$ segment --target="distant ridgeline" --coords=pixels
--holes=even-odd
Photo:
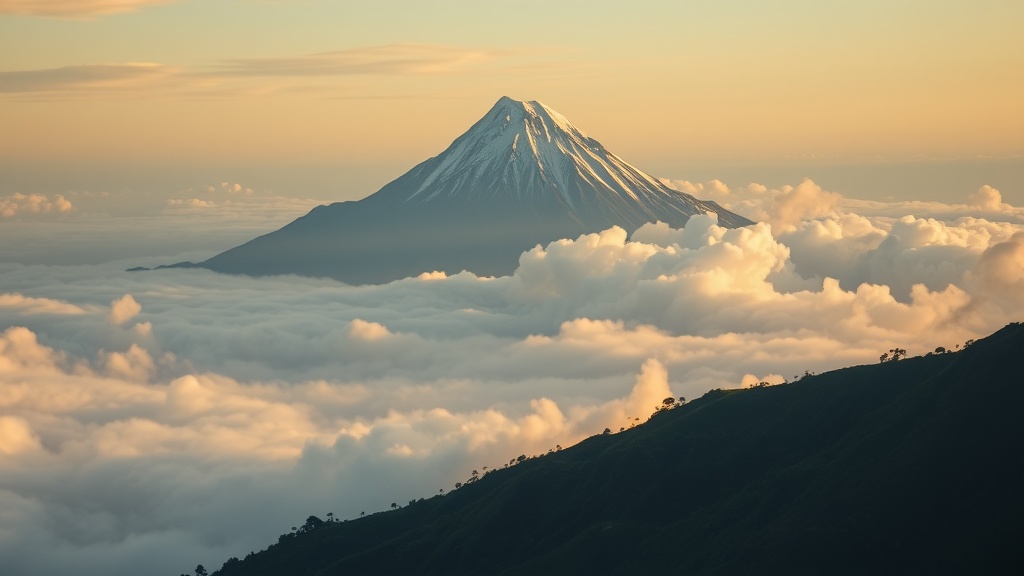
[[[680,229],[693,214],[716,213],[720,225],[732,228],[753,223],[719,206],[668,187],[655,178],[626,163],[553,110],[537,102],[519,102],[503,96],[486,115],[438,156],[428,159],[365,199],[320,206],[280,229],[222,253],[200,264],[180,263],[170,267],[199,267],[226,273],[258,276],[288,274],[334,278],[352,284],[382,283],[438,270],[451,274],[467,270],[483,276],[509,275],[516,269],[521,253],[541,244],[619,226],[631,233],[647,222],[661,221]]]
[[[897,354],[878,364],[846,368],[782,385],[710,392],[697,400],[656,414],[644,424],[619,433],[594,436],[573,447],[511,463],[453,491],[352,520],[309,518],[302,527],[261,552],[227,562],[215,575],[457,574],[1021,574],[1024,564],[1024,325],[1012,324],[960,351],[910,358]]]

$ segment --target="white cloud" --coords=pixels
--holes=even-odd
[[[222,192],[230,194],[236,194],[253,195],[254,191],[251,187],[246,187],[239,183],[221,182],[219,189]],[[210,186],[206,189],[211,193],[217,191],[217,188]]]
[[[0,217],[8,219],[18,217],[29,217],[56,214],[65,214],[73,211],[75,206],[62,195],[57,194],[52,197],[41,194],[31,194],[16,193],[0,198]]]
[[[197,209],[212,208],[218,207],[216,203],[212,201],[193,198],[188,199],[169,199],[167,202],[167,206],[172,207],[197,208]]]
[[[132,344],[127,352],[111,352],[105,355],[104,361],[107,371],[111,376],[129,379],[135,381],[147,381],[156,368],[155,363],[147,351],[136,344]]]
[[[0,373],[17,375],[20,371],[37,372],[48,372],[56,369],[64,355],[38,343],[37,335],[25,327],[15,326],[6,329],[0,336]]]
[[[42,448],[38,437],[25,419],[11,416],[0,416],[0,454],[10,456],[26,452],[36,452]]]
[[[0,309],[6,309],[22,311],[29,314],[62,314],[71,315],[86,314],[86,310],[79,306],[58,300],[46,298],[39,298],[27,297],[18,293],[0,293]]]
[[[777,232],[789,231],[803,220],[826,216],[836,210],[843,198],[838,193],[826,191],[808,178],[795,186],[786,185],[777,189],[769,189],[762,184],[753,183],[741,189],[732,190],[724,183],[718,180],[713,180],[706,183],[694,183],[683,180],[662,179],[665,184],[703,199],[713,200],[725,207],[758,222],[768,223]]]
[[[829,215],[838,205],[841,198],[839,194],[826,191],[809,179],[806,179],[796,186],[785,186],[780,189],[767,192],[766,197],[762,204],[761,212],[755,214],[755,219],[769,222],[775,230],[782,232],[792,229],[801,221]]]
[[[134,298],[131,294],[125,294],[121,297],[111,302],[111,307],[109,317],[110,322],[115,325],[123,325],[141,312],[141,306]]]
[[[371,341],[380,340],[392,335],[384,325],[374,322],[369,322],[359,319],[353,319],[350,325],[349,332],[353,339]]]
[[[987,185],[983,185],[979,190],[968,196],[969,206],[978,208],[986,212],[1000,212],[1013,211],[1013,207],[1002,202],[1001,193],[996,189]]]

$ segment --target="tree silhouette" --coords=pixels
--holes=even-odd
[[[396,509],[400,506],[397,503],[393,502],[392,502],[390,506],[392,509]]]
[[[880,362],[895,361],[901,360],[901,359],[906,357],[907,353],[906,349],[898,348],[899,347],[891,349],[886,353],[883,353],[880,357]]]
[[[324,521],[319,518],[315,516],[311,515],[306,520],[304,524],[300,529],[300,532],[310,532],[319,528],[323,526]]]
[[[198,576],[208,576],[208,572],[202,564],[199,564],[195,569],[195,575]]]

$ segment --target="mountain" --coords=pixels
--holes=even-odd
[[[311,212],[276,231],[229,250],[199,264],[184,263],[177,266],[197,266],[225,273],[256,275],[289,274],[330,277],[353,284],[380,283],[433,271],[452,273],[469,270],[479,275],[510,275],[516,268],[520,254],[536,245],[619,226],[631,232],[646,222],[662,221],[681,228],[692,214],[715,212],[722,226],[737,227],[753,223],[717,205],[672,189],[617,157],[553,110],[538,102],[519,102],[503,96],[486,115],[436,157],[427,160],[365,199],[315,207]]]
[[[455,491],[354,520],[327,523],[310,516],[300,533],[284,535],[266,550],[225,564],[217,576],[380,574],[1012,574],[1024,567],[1024,390],[1020,358],[1024,347],[1024,325],[1014,323],[960,351],[842,369],[784,385],[712,392],[686,405],[656,413],[648,422],[624,432],[594,436],[575,446],[495,470]]]

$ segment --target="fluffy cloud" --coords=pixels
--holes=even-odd
[[[997,212],[1012,211],[1013,207],[1002,202],[1001,193],[996,189],[988,185],[984,185],[977,191],[968,196],[970,206],[978,208],[986,212]]]
[[[221,182],[219,188],[211,185],[207,187],[207,192],[211,194],[218,192],[218,191],[230,194],[236,194],[253,195],[254,191],[251,187],[246,187],[239,183]]]
[[[47,298],[39,298],[27,297],[18,293],[0,293],[0,309],[22,311],[29,314],[67,314],[74,315],[87,313],[86,309],[69,303]]]
[[[349,517],[450,489],[473,469],[492,468],[646,418],[666,396],[696,398],[708,389],[780,382],[806,372],[876,361],[880,352],[899,346],[917,354],[986,334],[1024,314],[1024,225],[959,214],[954,218],[856,215],[827,199],[828,211],[809,206],[824,193],[811,182],[792,187],[741,190],[737,196],[756,197],[777,222],[735,230],[718,227],[714,216],[695,216],[682,231],[652,223],[631,236],[616,228],[524,252],[514,276],[497,278],[427,273],[381,286],[348,287],[328,280],[282,277],[257,279],[178,269],[126,274],[120,262],[82,267],[0,264],[7,292],[0,300],[0,469],[0,555],[12,574],[63,574],[73,570],[122,574],[151,572],[154,566],[182,572],[200,562],[208,566],[265,546],[309,514]],[[146,224],[177,228],[181,221],[170,211]],[[978,196],[976,211],[996,208],[991,192]],[[233,215],[214,209],[203,222],[230,222]],[[213,191],[226,197],[250,198],[229,185]],[[88,246],[95,227],[83,225],[78,240]]]
[[[111,302],[111,307],[109,317],[110,322],[115,325],[122,325],[137,315],[142,310],[141,306],[134,298],[131,294],[126,294],[121,297]]]
[[[13,218],[19,216],[32,216],[69,213],[75,209],[72,203],[59,194],[50,197],[46,195],[14,193],[0,198],[0,218]]]
[[[167,202],[167,206],[172,207],[196,208],[200,209],[209,208],[214,208],[218,205],[212,201],[195,198],[191,198],[187,199],[169,199]]]
[[[0,454],[11,456],[21,453],[41,450],[41,445],[38,437],[33,431],[27,421],[22,418],[9,416],[0,416]]]
[[[1024,232],[1017,232],[1007,240],[993,245],[982,253],[976,266],[966,274],[966,283],[977,292],[977,306],[987,308],[992,316],[1003,310],[1019,308],[1024,306]]]
[[[826,216],[833,212],[838,206],[842,195],[824,190],[811,180],[806,179],[796,186],[787,185],[777,189],[770,189],[760,184],[753,183],[742,189],[733,190],[721,181],[713,180],[707,183],[694,183],[683,180],[672,180],[664,179],[664,183],[677,189],[702,198],[714,201],[753,220],[768,223],[775,231],[785,231],[790,230],[803,220]]]
[[[14,326],[6,329],[0,336],[0,372],[15,375],[21,372],[35,372],[42,371],[46,372],[54,370],[62,359],[62,355],[47,347],[39,344],[36,334],[24,327]]]

